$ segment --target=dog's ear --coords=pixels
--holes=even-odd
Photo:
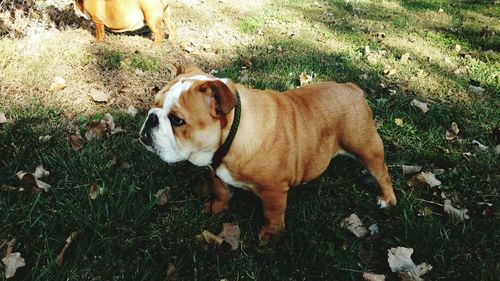
[[[209,107],[211,115],[215,118],[217,118],[228,113],[235,107],[236,103],[236,97],[228,86],[223,82],[219,80],[210,80],[204,82],[200,84],[198,89],[203,95],[204,100],[205,104]]]
[[[176,75],[174,76],[178,76],[182,74],[198,71],[201,72],[201,69],[198,67],[194,65],[189,65],[187,66],[179,64],[174,64],[174,65],[176,69]]]

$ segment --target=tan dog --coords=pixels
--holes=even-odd
[[[227,185],[230,185],[254,192],[262,201],[264,215],[267,222],[260,232],[260,239],[268,240],[285,227],[284,217],[289,188],[311,180],[319,176],[327,167],[332,158],[343,152],[351,153],[363,161],[380,186],[379,205],[383,207],[396,204],[396,199],[384,159],[384,148],[373,121],[371,111],[360,88],[351,83],[339,84],[334,82],[320,83],[280,93],[267,90],[250,89],[226,79],[218,79],[191,66],[188,70],[178,69],[178,75],[158,93],[156,100],[140,133],[140,141],[151,151],[157,154],[165,161],[171,163],[186,160],[198,166],[211,165],[214,200],[205,206],[205,211],[217,214],[227,209],[232,194]]]
[[[103,41],[104,37],[104,26],[108,27],[114,32],[121,32],[139,30],[146,23],[154,35],[154,45],[159,45],[163,37],[163,32],[161,29],[161,23],[164,21],[169,32],[169,39],[173,39],[175,35],[174,26],[170,18],[170,8],[168,0],[75,0],[74,9],[77,15],[93,21],[96,28],[96,41]]]

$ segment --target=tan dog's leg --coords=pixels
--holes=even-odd
[[[279,188],[266,190],[258,193],[263,205],[263,210],[264,216],[266,220],[266,224],[261,228],[259,235],[259,240],[265,241],[272,240],[275,236],[277,234],[285,228],[285,212],[287,205],[287,196],[288,186],[284,186],[283,188]]]
[[[229,202],[232,196],[232,192],[226,184],[222,182],[220,178],[216,177],[213,171],[214,170],[210,170],[210,181],[209,185],[212,189],[214,193],[215,197],[212,201],[208,202],[204,205],[204,213],[211,214],[219,214],[223,212],[229,208]]]
[[[163,18],[163,21],[167,27],[169,34],[168,40],[172,42],[175,38],[175,27],[172,21],[171,20],[171,14],[170,7],[167,7],[165,10]]]
[[[368,140],[368,143],[351,143],[349,146],[349,150],[357,156],[363,161],[370,172],[376,180],[380,189],[380,195],[378,203],[383,209],[389,205],[395,205],[397,201],[393,189],[387,167],[384,162],[384,149],[382,141],[379,135],[374,131],[372,137],[365,136],[361,139]]]
[[[105,31],[104,24],[100,23],[94,21],[94,23],[96,30],[96,41],[99,42],[103,41],[104,39]]]
[[[157,17],[152,20],[148,17],[146,15],[146,22],[152,33],[153,33],[154,39],[153,45],[155,46],[159,46],[160,45],[163,38],[163,32],[161,28],[161,25],[162,19]]]

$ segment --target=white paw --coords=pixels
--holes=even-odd
[[[378,197],[377,204],[378,204],[380,208],[387,208],[389,205],[389,203],[385,201],[385,200],[380,197]]]

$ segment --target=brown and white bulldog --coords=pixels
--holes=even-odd
[[[316,178],[327,168],[331,159],[341,153],[347,152],[361,159],[380,186],[379,205],[383,207],[396,204],[396,199],[384,159],[384,147],[375,127],[371,111],[360,88],[352,83],[341,84],[333,82],[320,83],[295,89],[282,93],[266,90],[250,89],[226,79],[218,79],[193,66],[184,70],[181,66],[178,70],[178,75],[157,94],[154,106],[150,111],[140,133],[140,140],[147,148],[169,164],[186,160],[198,166],[211,166],[212,183],[215,199],[204,206],[206,212],[217,214],[227,209],[232,194],[228,185],[254,192],[262,201],[266,223],[258,236],[263,240],[268,240],[285,227],[284,217],[289,188]]]
[[[96,41],[103,41],[104,37],[104,26],[108,27],[114,32],[121,32],[138,30],[146,24],[154,35],[154,45],[159,45],[163,37],[163,32],[161,29],[161,23],[164,21],[169,32],[169,39],[173,39],[175,35],[174,26],[170,18],[171,14],[168,0],[75,0],[74,5],[75,14],[88,20],[92,20],[96,28]]]

